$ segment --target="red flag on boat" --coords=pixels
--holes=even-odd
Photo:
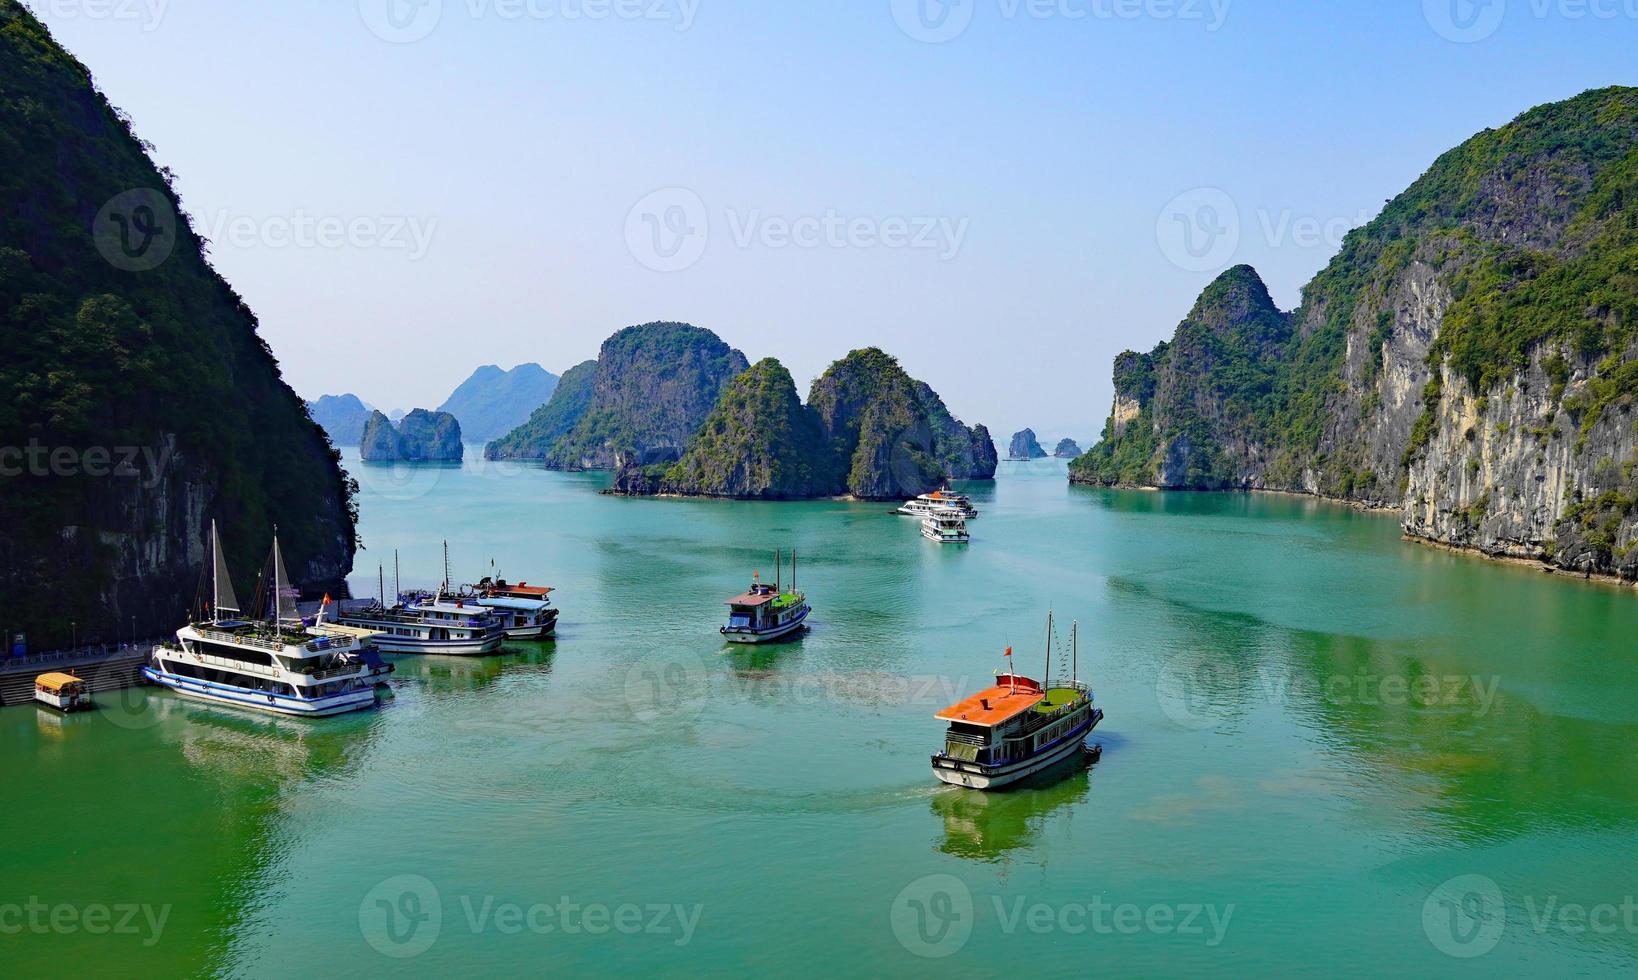
[[[326,593],[323,598],[322,605],[327,606],[332,602],[330,595]]]
[[[1005,652],[1004,657],[1011,658],[1013,654],[1013,648],[1008,647]]]

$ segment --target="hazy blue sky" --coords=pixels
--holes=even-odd
[[[1608,84],[1638,84],[1638,0],[947,0],[780,0],[36,0],[31,4],[177,174],[186,209],[215,244],[214,262],[253,306],[291,384],[306,397],[350,390],[383,407],[433,406],[479,364],[538,361],[556,372],[591,356],[615,328],[661,318],[709,326],[752,358],[780,356],[802,386],[850,348],[879,344],[941,392],[957,415],[1005,434],[1028,423],[1046,437],[1094,438],[1108,410],[1113,355],[1167,339],[1203,285],[1232,262],[1254,263],[1285,307],[1335,250],[1340,231],[1372,215],[1448,148],[1535,105]]]

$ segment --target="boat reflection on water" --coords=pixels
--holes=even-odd
[[[1089,797],[1093,757],[1091,753],[1064,761],[1050,770],[1028,777],[1002,793],[952,787],[933,796],[931,810],[944,820],[944,840],[939,850],[958,857],[989,862],[999,861],[1009,852],[1034,846],[1045,819],[1060,812],[1067,817]]]
[[[504,674],[522,672],[551,673],[555,660],[556,646],[550,639],[530,642],[509,641],[496,655],[482,658],[427,655],[389,655],[388,659],[395,665],[391,688],[412,686],[431,696],[482,691],[494,685]]]
[[[180,723],[176,739],[187,762],[240,791],[253,785],[279,791],[316,778],[344,778],[357,773],[366,748],[379,723],[373,716],[336,718],[317,725],[309,719],[254,714],[223,706],[193,704]]]

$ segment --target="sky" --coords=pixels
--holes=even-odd
[[[30,0],[32,6],[171,170],[194,228],[212,241],[211,261],[252,306],[290,384],[305,397],[349,391],[382,408],[435,407],[479,365],[538,362],[556,373],[591,357],[617,328],[661,319],[707,326],[752,359],[778,356],[802,388],[848,350],[879,345],[941,393],[955,415],[1006,436],[1020,427],[1094,443],[1110,408],[1112,358],[1168,339],[1203,287],[1231,264],[1252,263],[1285,309],[1336,251],[1346,230],[1367,220],[1449,148],[1534,106],[1612,84],[1638,84],[1637,0],[406,0]]]

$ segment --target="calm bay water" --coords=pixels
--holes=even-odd
[[[1630,974],[1638,963],[1638,883],[1631,869],[1638,819],[1638,597],[1403,543],[1394,519],[1291,498],[1106,492],[1066,486],[1061,464],[1020,466],[971,489],[982,512],[970,548],[938,548],[882,505],[635,501],[598,496],[604,478],[472,462],[462,469],[367,467],[347,461],[364,486],[357,595],[369,595],[398,548],[405,586],[436,583],[447,537],[457,580],[500,573],[559,588],[560,638],[482,660],[402,658],[382,710],[327,721],[267,720],[147,691],[102,696],[102,711],[66,719],[27,707],[0,712],[7,846],[0,849],[0,943],[7,970],[322,977],[398,968],[426,976],[548,968],[577,974],[765,972],[985,976],[1024,964],[1038,975],[1246,973]],[[1040,673],[1046,609],[1081,624],[1080,666],[1106,711],[1102,762],[1047,786],[990,796],[938,786],[927,765],[942,736],[933,712],[986,682],[1011,644],[1025,672]],[[719,643],[724,598],[770,570],[775,546],[800,549],[799,580],[815,605],[814,630],[799,642],[749,654]]]

